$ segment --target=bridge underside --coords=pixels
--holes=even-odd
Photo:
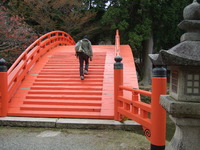
[[[89,66],[89,74],[85,76],[85,80],[80,80],[79,71],[79,63],[74,54],[74,46],[60,46],[53,49],[44,55],[30,71],[14,95],[9,104],[8,116],[18,116],[41,117],[56,117],[79,118],[93,118],[112,119],[114,116],[114,105],[113,96],[114,90],[113,67],[115,54],[114,45],[93,45],[94,56],[93,59]],[[130,86],[134,88],[138,88],[138,84],[136,74],[134,62],[131,50],[128,45],[120,45],[121,50],[120,54],[123,58],[122,62],[124,65],[124,85]]]

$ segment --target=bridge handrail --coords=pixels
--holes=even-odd
[[[115,55],[114,72],[114,120],[119,121],[123,121],[126,117],[137,122],[143,126],[143,129],[145,134],[147,138],[151,143],[151,147],[160,147],[162,150],[165,146],[166,124],[166,112],[159,103],[160,97],[160,95],[165,94],[166,94],[166,71],[164,75],[160,73],[164,73],[163,68],[157,68],[153,71],[154,75],[152,78],[152,92],[146,91],[140,89],[136,89],[126,86],[124,86],[123,79],[123,67],[122,58],[117,55],[116,57]],[[148,104],[140,101],[140,95],[144,95],[150,97],[151,99],[151,104]],[[126,91],[132,92],[132,97],[130,98],[123,94],[128,92]]]
[[[43,35],[30,45],[17,59],[14,63],[9,69],[9,70],[7,71],[9,75],[14,69],[15,67],[16,69],[17,64],[21,61],[24,56],[25,55],[29,53],[34,47],[39,46],[40,46],[40,42],[41,44],[41,46],[50,41],[47,41],[51,39],[53,39],[55,40],[58,39],[62,40],[58,37],[66,37],[68,38],[64,38],[68,41],[69,44],[67,45],[74,45],[75,43],[75,42],[71,36],[69,34],[62,31],[53,31],[48,33],[44,35]],[[48,40],[46,39],[44,38],[48,37],[48,39]],[[54,38],[52,37],[56,36],[55,39]],[[59,34],[60,32],[60,36]]]
[[[144,95],[150,97],[151,99],[152,93],[152,92],[147,91],[139,89],[135,89],[127,86],[120,85],[118,90],[122,92],[119,92],[116,100],[120,102],[123,105],[119,106],[118,107],[118,112],[120,112],[120,114],[124,114],[126,116],[130,119],[134,120],[140,124],[141,124],[146,127],[146,128],[151,129],[151,121],[149,117],[148,116],[151,112],[151,105],[146,103],[139,100],[140,95]],[[130,99],[123,96],[123,92],[121,91],[127,91],[132,92],[132,98]],[[135,110],[130,108],[130,107],[134,107],[135,109]],[[133,113],[131,112],[134,111]],[[139,115],[141,116],[138,116]]]
[[[28,47],[17,59],[9,69],[7,72],[7,85],[2,85],[7,87],[7,92],[6,90],[8,96],[6,98],[7,100],[5,101],[9,101],[15,92],[17,88],[23,80],[24,79],[26,75],[35,64],[45,53],[51,49],[60,45],[75,45],[75,41],[73,39],[68,33],[61,31],[53,31],[44,35],[39,38]],[[3,94],[2,91],[0,91],[1,95]]]
[[[116,56],[120,55],[120,39],[119,32],[120,31],[116,30],[115,41],[115,54]]]
[[[120,89],[126,90],[131,92],[135,92],[135,93],[144,95],[150,97],[151,97],[152,93],[152,92],[147,91],[139,89],[132,88],[127,86],[119,86]]]

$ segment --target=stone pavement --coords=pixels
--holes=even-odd
[[[78,129],[109,129],[128,130],[136,130],[141,129],[141,125],[133,121],[129,121],[129,120],[122,123],[118,121],[103,119],[79,119],[59,118],[44,118],[26,117],[0,117],[0,126],[5,126],[24,127],[36,127],[55,128],[59,128]]]

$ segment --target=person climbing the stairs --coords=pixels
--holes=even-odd
[[[82,40],[80,40],[76,43],[75,48],[75,55],[78,59],[79,57],[80,71],[80,79],[83,80],[84,80],[84,75],[87,75],[88,74],[89,60],[92,61],[93,53],[93,52],[90,40],[89,40],[87,35],[85,35]],[[84,66],[84,61],[85,63],[85,69]]]

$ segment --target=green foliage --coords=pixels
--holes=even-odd
[[[115,7],[113,6],[109,8],[102,18],[102,24],[105,25],[109,25],[111,28],[111,30],[115,30],[118,29],[123,31],[127,29],[129,25],[129,23],[127,21],[129,16],[127,14],[126,10],[123,10],[119,7]]]
[[[179,42],[179,39],[182,33],[177,27],[177,24],[183,19],[182,14],[184,7],[191,3],[191,0],[185,0],[181,1],[175,0],[171,1],[167,0],[133,0],[135,1],[129,0],[119,0],[118,3],[114,3],[113,5],[109,7],[102,18],[102,24],[106,26],[110,26],[110,30],[120,29],[121,35],[121,41],[130,44],[134,48],[139,49],[143,48],[143,41],[148,39],[151,32],[153,33],[154,39],[154,49],[159,50],[162,48],[169,48]],[[122,35],[126,32],[126,36]]]
[[[139,48],[141,48],[142,43],[143,39],[142,35],[138,35],[137,33],[133,32],[129,32],[129,43],[134,43],[132,46],[135,50]]]
[[[143,41],[148,39],[149,37],[149,33],[150,35],[151,29],[152,21],[147,18],[144,18],[143,23],[144,24],[139,25],[141,24],[137,24],[133,30],[133,32],[129,32],[129,41],[130,43],[134,43],[134,48],[139,49],[143,48],[142,47],[142,43]]]
[[[183,15],[182,13],[184,8],[192,2],[192,0],[185,0],[181,1],[175,0],[170,1],[168,0],[118,0],[117,2],[112,4],[107,10],[102,18],[102,25],[110,27],[106,30],[112,30],[110,33],[117,29],[121,30],[120,31],[120,39],[122,44],[128,44],[132,47],[135,59],[139,57],[140,63],[138,71],[143,70],[139,74],[143,76],[144,70],[148,70],[143,66],[148,66],[144,64],[148,58],[148,53],[152,53],[153,50],[156,54],[160,49],[168,49],[172,47],[178,43],[182,33],[184,33],[177,26],[183,19]],[[149,39],[153,39],[153,48],[154,49],[146,47],[150,45],[147,44]],[[145,73],[146,77],[149,73]],[[148,52],[147,50],[152,50]]]
[[[159,51],[161,48],[168,49],[175,45],[179,42],[180,37],[183,32],[177,26],[183,19],[183,11],[184,7],[185,7],[191,3],[191,0],[184,0],[180,1],[176,0],[171,1],[165,0],[164,1],[160,1],[160,3],[159,7],[156,7],[156,11],[152,12],[155,14],[156,14],[156,12],[160,12],[155,15],[153,19],[154,23],[153,29],[154,31],[154,39],[155,47],[156,51]]]

